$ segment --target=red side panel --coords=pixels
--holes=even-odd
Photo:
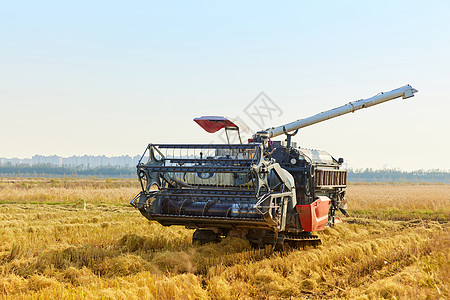
[[[324,229],[328,220],[328,214],[331,203],[331,201],[328,197],[324,196],[319,196],[316,201],[309,205],[297,205],[296,208],[303,230],[309,232],[325,230]]]

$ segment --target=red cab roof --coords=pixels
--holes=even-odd
[[[219,116],[203,116],[199,118],[195,118],[194,121],[198,124],[206,131],[210,133],[213,133],[218,131],[223,128],[228,127],[233,127],[238,128],[238,126],[230,119],[225,117]]]

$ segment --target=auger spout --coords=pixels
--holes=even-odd
[[[401,97],[404,99],[413,97],[417,90],[408,85],[386,92],[382,93],[367,99],[361,99],[327,111],[322,112],[313,116],[295,121],[281,126],[271,128],[267,130],[269,137],[275,137],[284,134],[285,132],[289,132],[315,124],[320,122],[346,114],[352,112],[354,112],[360,109],[369,107],[388,101]]]

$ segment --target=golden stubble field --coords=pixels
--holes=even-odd
[[[270,249],[252,250],[246,241],[230,238],[219,243],[200,246],[191,244],[192,231],[179,226],[167,227],[146,220],[139,212],[127,204],[140,189],[136,180],[65,179],[26,179],[0,178],[0,298],[13,299],[250,299],[449,299],[449,255],[450,185],[352,184],[347,188],[351,218],[343,218],[344,222],[319,234],[324,242],[318,247],[275,253]]]

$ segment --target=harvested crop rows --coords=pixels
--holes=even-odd
[[[348,192],[351,217],[319,234],[324,244],[316,248],[297,249],[281,253],[273,252],[271,248],[252,250],[247,242],[236,238],[228,238],[218,244],[191,245],[192,230],[177,226],[167,227],[145,220],[140,213],[126,204],[140,190],[135,180],[65,179],[14,179],[2,178],[0,184],[0,298],[41,299],[51,298],[88,299],[269,299],[289,298],[308,299],[380,299],[436,299],[449,297],[449,253],[450,185],[349,185]]]

